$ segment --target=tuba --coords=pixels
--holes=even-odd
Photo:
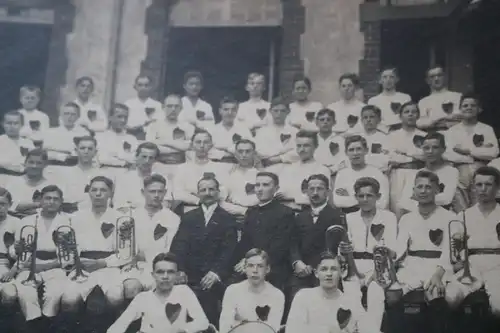
[[[136,227],[135,220],[132,216],[132,208],[131,205],[128,209],[130,214],[121,216],[116,220],[116,254],[119,259],[124,261],[135,260],[137,255],[136,246]]]
[[[24,285],[31,285],[37,288],[42,282],[36,279],[36,261],[37,253],[38,231],[38,223],[39,215],[37,214],[35,218],[35,226],[26,225],[21,228],[20,235],[19,247],[15,250],[18,258],[17,263],[17,268],[19,269],[20,262],[25,262],[30,259],[29,275],[26,280],[21,283]]]
[[[341,216],[341,225],[333,225],[328,228],[325,233],[325,243],[328,251],[334,254],[338,254],[338,249],[341,242],[350,244],[347,232],[347,225],[344,213]],[[352,250],[347,253],[343,253],[342,255],[345,259],[345,263],[341,263],[342,267],[342,271],[345,272],[344,281],[352,281],[355,276],[359,279],[363,279],[364,275],[359,272],[356,266]]]
[[[448,223],[449,245],[450,262],[454,267],[458,264],[463,263],[463,272],[462,276],[458,278],[459,282],[465,285],[470,285],[474,283],[477,279],[472,276],[470,268],[469,253],[468,244],[468,238],[465,215],[465,211],[463,211],[463,221],[459,220],[453,220]],[[456,231],[452,234],[452,226],[454,225],[458,226],[462,230]]]
[[[83,266],[81,263],[79,256],[75,230],[71,227],[71,219],[69,219],[69,225],[64,225],[57,228],[53,233],[53,240],[56,246],[57,254],[61,267],[66,270],[68,275],[73,274],[70,279],[79,283],[85,282],[88,278],[88,276],[83,270]]]

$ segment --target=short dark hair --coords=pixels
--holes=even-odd
[[[331,109],[327,108],[323,108],[319,110],[316,115],[316,118],[318,118],[324,115],[328,115],[330,117],[334,119],[332,120],[336,120],[336,118],[335,111]]]
[[[369,148],[368,147],[366,139],[360,135],[350,135],[352,136],[347,136],[345,139],[345,148],[346,152],[348,148],[352,143],[359,142],[360,142],[365,149]]]
[[[109,112],[109,116],[113,116],[117,110],[123,110],[129,112],[129,107],[126,105],[122,103],[114,103],[110,109]]]
[[[89,76],[82,76],[77,79],[75,85],[77,86],[81,84],[82,82],[87,81],[89,82],[93,89],[94,87],[94,80]]]
[[[481,102],[479,97],[476,93],[472,92],[467,92],[463,94],[462,95],[460,99],[460,107],[465,99],[474,99],[478,105],[479,106],[481,106]]]
[[[363,106],[361,110],[361,114],[362,116],[364,112],[368,111],[372,111],[377,115],[380,120],[381,116],[381,112],[380,108],[374,105],[372,105],[368,104],[368,105]]]
[[[77,148],[79,144],[84,141],[89,141],[94,143],[94,146],[98,147],[97,146],[97,141],[94,136],[88,135],[84,135],[86,136],[76,137],[74,139],[75,146],[77,146]]]
[[[304,82],[310,91],[312,90],[312,84],[310,79],[306,76],[302,74],[296,74],[293,78],[293,86],[292,84],[293,88],[297,82]]]
[[[404,103],[399,107],[398,114],[401,115],[404,109],[409,106],[415,106],[417,110],[419,117],[420,115],[420,109],[417,102],[415,102],[411,100],[411,101],[406,102]]]
[[[255,256],[260,256],[265,260],[268,265],[270,264],[269,257],[268,253],[265,251],[261,249],[255,248],[253,248],[246,252],[244,258],[247,259],[251,258]]]
[[[197,184],[197,188],[199,188],[200,183],[203,181],[213,181],[216,185],[216,187],[219,191],[220,187],[220,184],[218,180],[216,178],[215,174],[207,172],[208,173],[204,173],[201,179],[200,178]]]
[[[0,197],[5,197],[11,205],[12,201],[12,196],[10,192],[5,188],[4,187],[0,187]]]
[[[26,153],[25,161],[26,161],[31,157],[41,157],[44,162],[47,162],[48,160],[48,155],[46,150],[39,148],[34,148],[36,149],[29,150],[27,154]]]
[[[430,132],[425,136],[423,141],[430,140],[438,140],[441,147],[446,148],[445,137],[444,135],[438,132]]]
[[[358,75],[354,73],[344,73],[346,74],[342,74],[339,78],[338,83],[341,84],[343,80],[348,79],[354,84],[354,86],[358,87],[360,83],[360,80]]]
[[[167,253],[160,253],[155,256],[152,262],[152,268],[154,272],[155,267],[157,263],[163,261],[173,263],[179,266],[179,262],[176,255],[175,254],[170,252],[165,252]]]
[[[319,267],[319,266],[323,260],[337,260],[338,262],[338,258],[337,254],[334,253],[330,251],[325,251],[321,253],[319,258],[318,263],[316,268]]]
[[[197,135],[198,136],[200,134],[204,134],[209,136],[210,139],[213,143],[213,137],[211,133],[205,130],[196,130],[192,136],[191,138],[191,142],[193,142]]]
[[[108,188],[110,188],[110,190],[113,190],[114,186],[114,182],[109,178],[104,176],[96,176],[90,180],[89,185],[91,186],[96,182],[101,182],[105,183]]]
[[[58,186],[54,185],[48,185],[44,187],[43,187],[40,192],[42,197],[46,194],[52,192],[57,192],[60,198],[63,199],[63,192]]]
[[[24,117],[19,111],[15,110],[13,110],[6,112],[3,116],[3,122],[9,116],[15,116],[20,118],[20,122],[23,126],[24,124]]]
[[[328,178],[323,174],[314,174],[310,176],[309,176],[307,180],[307,184],[308,183],[313,180],[318,180],[323,182],[326,187],[326,189],[329,189],[330,182]]]
[[[301,130],[295,134],[297,139],[302,138],[312,139],[314,147],[318,147],[318,140],[316,134],[311,132]]]
[[[274,108],[276,106],[281,105],[285,106],[287,110],[290,110],[289,103],[284,97],[277,97],[272,100],[270,105],[270,109]]]
[[[81,110],[81,109],[79,105],[74,102],[68,102],[64,104],[63,107],[71,107],[77,110],[77,111],[80,116]]]
[[[375,178],[369,177],[361,177],[355,181],[354,188],[355,193],[358,193],[361,188],[366,187],[371,187],[372,189],[375,193],[379,193],[380,191],[380,184]]]
[[[278,186],[279,186],[279,178],[275,173],[264,171],[262,171],[257,173],[256,178],[259,177],[267,177],[271,178],[275,185]]]
[[[390,65],[391,66],[386,66],[381,69],[380,71],[380,75],[382,75],[383,72],[387,71],[391,71],[398,77],[399,77],[399,73],[398,69],[394,66]]]
[[[495,185],[500,185],[500,171],[493,167],[489,166],[481,166],[475,171],[473,176],[473,180],[475,180],[476,176],[480,175],[487,176],[493,176],[494,178]]]
[[[426,170],[422,170],[418,171],[415,177],[415,181],[416,183],[417,179],[422,178],[428,179],[430,182],[437,186],[439,186],[440,181],[438,176],[434,173],[430,171]]]
[[[154,183],[160,183],[164,185],[165,187],[167,184],[166,178],[159,174],[152,174],[152,175],[145,177],[143,181],[143,187],[145,188]]]
[[[255,151],[256,147],[256,144],[252,141],[248,139],[243,139],[239,140],[235,145],[235,149],[236,148],[241,144],[250,144]]]
[[[239,103],[234,97],[230,96],[226,96],[222,98],[220,102],[220,106],[222,109],[223,104],[234,104],[238,105]]]
[[[426,76],[428,76],[430,71],[434,70],[435,69],[441,69],[444,73],[445,71],[445,70],[444,66],[437,64],[435,65],[434,65],[428,68],[426,72]]]
[[[144,78],[148,79],[149,83],[152,84],[152,82],[153,82],[151,77],[145,74],[140,74],[135,78],[134,83],[135,84],[137,84],[138,80]]]
[[[158,147],[155,143],[149,142],[144,142],[140,144],[139,144],[136,150],[136,155],[137,157],[140,153],[142,149],[147,149],[154,150],[156,154],[156,157],[159,156],[160,152]]]
[[[192,78],[196,78],[200,80],[201,85],[203,85],[204,81],[203,79],[203,75],[198,71],[189,71],[185,73],[183,80],[184,84],[187,83],[188,80]]]

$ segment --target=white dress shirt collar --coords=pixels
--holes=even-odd
[[[319,215],[323,209],[327,206],[327,202],[326,202],[320,206],[316,207],[311,207],[311,215],[312,213],[314,223],[316,223],[317,219],[318,219]]]
[[[205,224],[206,226],[209,222],[214,212],[218,205],[218,203],[213,203],[213,204],[207,207],[206,205],[202,204],[201,205],[202,210],[203,210],[205,220]]]

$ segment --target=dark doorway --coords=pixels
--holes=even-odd
[[[2,114],[10,110],[19,108],[19,90],[22,85],[34,85],[38,86],[43,90],[46,77],[46,71],[48,60],[52,26],[47,25],[12,23],[0,23],[0,111]]]
[[[167,55],[166,74],[166,92],[172,92],[183,93],[182,85],[184,74],[190,70],[200,71],[204,77],[204,89],[201,96],[217,110],[220,99],[227,95],[233,96],[242,102],[248,98],[245,88],[248,73],[255,72],[264,74],[269,82],[270,71],[273,71],[273,87],[274,96],[279,91],[278,82],[278,67],[280,36],[281,28],[255,27],[230,27],[228,28],[173,28],[170,33]],[[267,99],[268,94],[266,90],[264,97]]]
[[[383,46],[381,52],[381,67],[392,66],[398,68],[400,79],[398,89],[403,92],[408,93],[413,99],[417,101],[429,94],[429,89],[425,81],[425,73],[432,63],[446,66],[445,59],[446,59],[445,50],[441,45],[445,44],[439,42],[441,37],[440,24],[439,20],[431,19],[420,19],[418,20],[403,20],[387,21],[383,22],[382,27],[381,45]]]

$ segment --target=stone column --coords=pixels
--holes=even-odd
[[[67,35],[67,52],[68,64],[66,74],[66,83],[61,92],[61,104],[75,98],[74,87],[75,80],[83,75],[93,77],[95,84],[94,100],[102,103],[105,108],[109,107],[112,91],[113,73],[116,60],[115,55],[118,32],[121,0],[73,0],[75,15],[72,32]]]

